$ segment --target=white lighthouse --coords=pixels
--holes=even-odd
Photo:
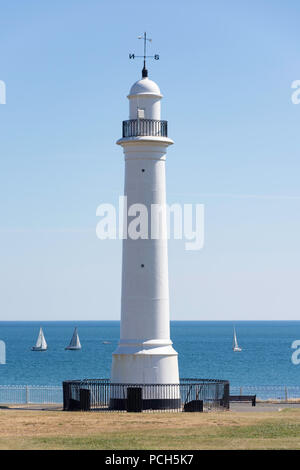
[[[142,79],[133,84],[128,95],[129,103],[129,121],[123,121],[123,137],[116,142],[123,147],[125,162],[125,181],[124,194],[127,199],[127,206],[130,214],[130,208],[138,208],[137,204],[146,206],[148,214],[148,237],[143,236],[133,239],[127,231],[133,217],[125,217],[125,237],[123,241],[121,314],[121,328],[119,345],[113,355],[111,375],[111,383],[134,384],[179,384],[178,359],[177,353],[173,348],[170,336],[169,295],[168,276],[167,231],[166,213],[162,210],[159,230],[152,225],[157,222],[151,220],[151,210],[153,206],[164,208],[166,203],[166,189],[165,168],[167,147],[174,143],[167,135],[167,121],[161,121],[161,103],[162,95],[157,84],[148,78],[148,73],[144,65]],[[156,403],[160,398],[166,401],[167,396],[156,396]],[[178,399],[179,395],[173,398]]]

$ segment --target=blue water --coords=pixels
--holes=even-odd
[[[232,347],[233,324],[229,322],[171,322],[171,335],[175,348],[179,354],[180,377],[213,378],[228,379],[234,386],[251,385],[300,385],[300,365],[296,366],[291,363],[292,352],[291,345],[293,341],[300,338],[300,322],[291,321],[287,322],[235,322],[239,342],[243,349],[242,353],[233,353]],[[6,342],[7,363],[0,366],[0,385],[18,384],[58,385],[64,380],[90,378],[106,378],[110,376],[111,357],[119,338],[119,322],[109,322],[104,322],[6,322],[0,322],[0,338]],[[43,327],[48,346],[47,352],[33,352],[29,349],[35,344],[40,325]],[[82,351],[65,351],[64,347],[69,343],[74,327],[77,325],[82,346]],[[111,341],[104,345],[103,341]]]

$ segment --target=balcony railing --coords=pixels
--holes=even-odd
[[[168,131],[167,127],[168,123],[167,121],[147,119],[135,119],[133,120],[129,120],[123,121],[123,138],[142,136],[149,136],[168,137]]]

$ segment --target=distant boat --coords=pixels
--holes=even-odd
[[[31,348],[32,351],[46,351],[47,349],[47,345],[42,328],[41,326],[38,337],[36,344],[36,345]]]
[[[233,351],[235,352],[239,352],[243,350],[241,349],[243,348],[239,347],[237,340],[236,331],[234,327],[233,347]]]
[[[111,344],[111,341],[102,341],[103,344]]]
[[[78,334],[77,330],[77,326],[75,329],[71,340],[69,346],[66,347],[65,350],[79,350],[81,349],[81,345]]]

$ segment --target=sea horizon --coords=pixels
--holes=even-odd
[[[287,320],[273,320],[267,319],[253,320],[249,320],[246,319],[242,320],[170,320],[170,323],[176,323],[180,322],[185,323],[187,322],[192,323],[192,322],[199,323],[243,323],[263,323],[261,322],[270,323],[286,323],[291,322],[300,323],[300,320],[289,319]],[[101,323],[120,323],[120,320],[0,320],[0,324],[15,323],[36,323],[40,324],[45,323],[69,323],[73,324],[77,322],[86,323],[94,323],[92,322]]]

